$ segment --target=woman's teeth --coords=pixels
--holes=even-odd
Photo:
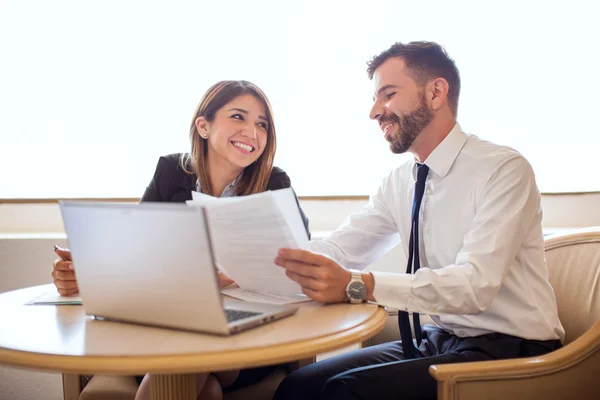
[[[255,149],[251,146],[243,143],[237,142],[232,142],[233,145],[244,150],[249,151],[247,152],[251,152]]]

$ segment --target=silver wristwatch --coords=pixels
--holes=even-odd
[[[348,297],[351,303],[355,304],[364,302],[366,298],[367,293],[367,289],[362,277],[361,271],[350,269],[351,275],[351,279],[345,289],[347,297]]]

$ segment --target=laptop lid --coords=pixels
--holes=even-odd
[[[214,267],[214,259],[203,208],[189,207],[182,204],[152,203],[130,204],[61,201],[60,205],[77,276],[81,296],[86,313],[98,317],[136,323],[222,334],[234,333],[293,313],[295,309],[279,306],[235,303],[235,308],[247,311],[245,317],[229,323],[223,305]],[[240,313],[232,312],[239,317]]]

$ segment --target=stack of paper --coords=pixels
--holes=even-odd
[[[37,297],[28,303],[26,304],[35,305],[81,305],[82,301],[81,297],[77,294],[72,296],[61,296],[55,288]]]
[[[298,207],[294,193],[290,188],[239,197],[217,198],[199,193],[193,191],[193,200],[186,202],[190,206],[205,206],[210,237],[218,268],[237,283],[242,290],[255,292],[302,295],[300,286],[285,275],[285,270],[273,263],[279,248],[295,248],[308,249],[308,237]]]

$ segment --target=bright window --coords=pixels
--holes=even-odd
[[[220,79],[245,79],[255,82],[266,92],[274,106],[279,145],[275,164],[288,171],[298,195],[343,195],[370,194],[388,172],[406,156],[392,155],[376,124],[368,119],[373,88],[365,73],[367,60],[396,41],[433,40],[443,44],[458,64],[463,83],[458,117],[463,129],[483,138],[515,147],[532,162],[542,192],[600,191],[600,161],[595,144],[600,133],[597,117],[600,62],[596,45],[600,34],[597,5],[591,1],[407,1],[401,0],[357,2],[345,1],[111,1],[0,1],[0,198],[77,197],[134,197],[142,195],[160,155],[189,150],[188,131],[193,112],[203,92]]]

